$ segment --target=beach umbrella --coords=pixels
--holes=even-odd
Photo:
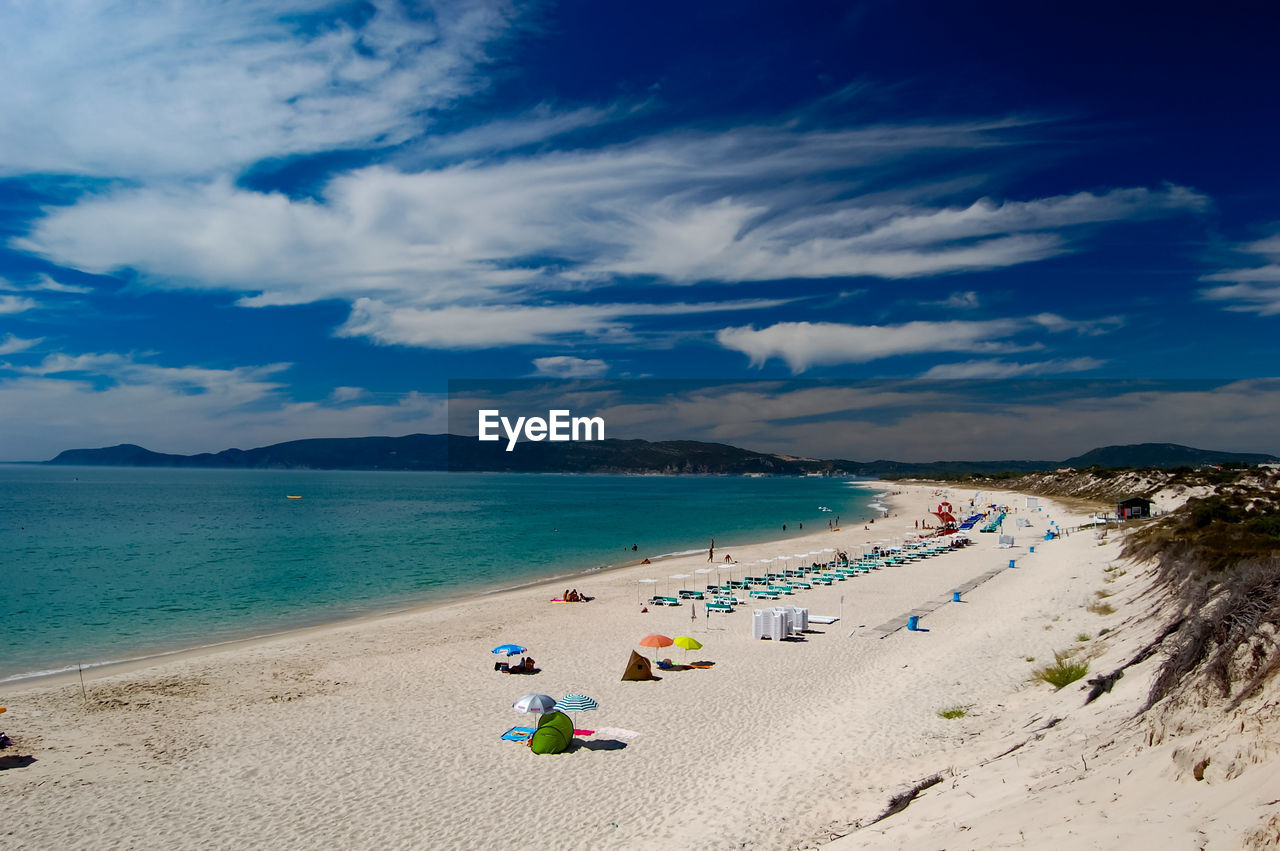
[[[505,644],[495,648],[491,652],[496,655],[511,656],[526,653],[527,651],[525,647],[515,644]]]
[[[673,640],[673,644],[682,648],[686,651],[686,657],[689,650],[698,650],[704,646],[697,640],[689,636],[678,636]]]
[[[588,696],[580,694],[571,694],[564,697],[557,701],[554,708],[559,711],[573,712],[594,710],[598,708],[598,702]]]
[[[673,640],[665,635],[655,634],[651,634],[641,639],[639,645],[643,647],[654,648],[661,648],[673,645]]]
[[[570,694],[560,699],[554,707],[557,711],[573,713],[598,709],[598,702],[588,696],[580,694]],[[573,715],[573,722],[576,729],[577,726],[576,715]]]
[[[556,704],[555,699],[545,694],[527,694],[517,700],[513,705],[514,710],[523,714],[538,714],[553,711]]]
[[[670,575],[667,579],[679,579],[681,580],[689,578],[690,574],[677,573],[679,574]],[[668,594],[670,589],[668,584]]]

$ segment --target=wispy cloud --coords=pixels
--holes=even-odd
[[[1239,246],[1239,251],[1270,261],[1260,265],[1223,270],[1203,277],[1204,281],[1225,281],[1234,283],[1202,289],[1199,294],[1206,300],[1221,302],[1224,310],[1255,313],[1261,316],[1271,316],[1280,314],[1280,233],[1269,237]]]
[[[721,302],[695,303],[582,305],[578,304],[455,305],[432,308],[398,306],[375,299],[361,298],[356,300],[348,320],[334,332],[340,337],[363,337],[384,345],[400,345],[438,349],[477,349],[553,343],[568,338],[591,338],[598,342],[618,344],[635,342],[635,337],[622,319],[628,317],[684,315],[769,308],[786,303],[785,299],[738,300]]]
[[[880,166],[983,146],[994,131],[984,126],[954,125],[811,132],[757,127],[720,135],[677,133],[590,151],[562,151],[439,167],[410,174],[380,165],[342,174],[329,182],[317,200],[247,190],[225,181],[114,190],[50,212],[13,246],[92,273],[136,269],[144,286],[242,292],[241,306],[290,305],[325,299],[374,299],[393,307],[434,308],[481,305],[533,307],[548,292],[612,286],[620,277],[670,285],[863,276],[891,279],[960,273],[1028,263],[1073,250],[1079,230],[1115,222],[1201,210],[1204,198],[1182,187],[1133,188],[1022,201],[978,200],[965,207],[936,207],[907,187],[894,196],[857,194],[858,185]],[[343,333],[365,326],[353,320]]]
[[[66,4],[19,3],[0,6],[0,78],[9,82],[0,89],[0,174],[67,173],[142,178],[163,175],[195,176],[234,170],[263,159],[353,147],[395,145],[420,132],[424,114],[483,88],[488,82],[480,72],[491,45],[507,31],[514,12],[503,0],[436,0],[423,9],[393,0],[343,7],[306,0],[207,2],[200,0],[145,0],[135,3],[85,2]]]
[[[1093,370],[1105,365],[1105,361],[1088,356],[1065,359],[1052,359],[1040,362],[1018,363],[998,359],[988,360],[973,360],[957,363],[935,365],[924,372],[921,379],[995,379],[1075,373]]]
[[[534,359],[535,375],[557,378],[589,378],[601,376],[608,372],[609,367],[608,363],[600,359],[586,359],[569,356],[551,356]]]
[[[978,308],[981,304],[981,298],[976,291],[971,290],[960,292],[953,292],[946,299],[921,302],[924,306],[933,306],[961,310],[969,310]]]
[[[68,448],[130,442],[158,451],[188,453],[250,447],[306,437],[339,437],[445,431],[445,398],[412,392],[378,403],[359,403],[357,388],[339,388],[324,401],[296,401],[281,378],[287,363],[217,369],[165,366],[134,355],[114,353],[58,354],[50,355],[34,366],[0,365],[0,411],[4,412],[5,429],[0,429],[0,460],[42,460]]]
[[[12,295],[0,295],[0,315],[20,313],[40,307],[39,302],[33,299],[25,297]]]
[[[64,283],[57,280],[45,273],[39,273],[36,277],[35,282],[27,288],[31,290],[71,294],[87,294],[94,291],[91,287]]]
[[[25,351],[43,342],[44,338],[22,339],[10,333],[0,340],[0,356],[12,354]]]
[[[774,356],[784,360],[795,374],[812,366],[867,362],[895,356],[947,352],[1004,353],[1041,347],[1041,343],[1021,344],[1013,340],[1015,336],[1040,328],[1051,331],[1073,330],[1089,323],[1053,322],[1040,317],[979,320],[916,321],[895,325],[858,325],[822,322],[783,322],[758,329],[753,326],[723,328],[715,337],[723,347],[747,354],[752,366],[761,366]]]

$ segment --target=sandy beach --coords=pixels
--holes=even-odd
[[[1032,522],[1009,549],[996,548],[996,535],[973,533],[969,548],[800,592],[784,602],[841,619],[792,642],[752,640],[752,606],[708,618],[700,605],[642,609],[638,599],[665,587],[667,576],[709,566],[705,553],[593,575],[577,584],[590,604],[553,604],[563,587],[540,586],[177,657],[129,670],[86,674],[86,694],[69,678],[6,688],[2,726],[34,763],[0,773],[1,846],[35,848],[110,847],[429,848],[798,848],[838,841],[836,847],[1122,847],[1155,835],[1187,848],[1196,839],[1238,837],[1268,793],[1254,784],[1246,802],[1225,785],[1196,805],[1219,815],[1209,824],[1163,795],[1197,782],[1171,775],[1169,754],[1150,751],[1139,778],[1105,775],[1105,745],[1123,750],[1127,719],[1144,690],[1142,668],[1133,668],[1109,699],[1086,707],[1076,685],[1059,691],[1030,677],[1054,652],[1084,646],[1100,672],[1147,640],[1152,626],[1130,602],[1141,587],[1137,569],[1118,575],[1119,537],[1088,530],[1041,541],[1050,518],[1067,530],[1081,525],[1088,511],[1041,498],[1038,513],[1015,494],[984,491],[980,501],[1008,504]],[[757,559],[836,546],[856,554],[868,543],[905,535],[941,498],[966,505],[973,489],[892,484],[890,518],[757,546],[717,540],[715,565],[736,559],[735,578],[758,571]],[[600,709],[577,715],[577,727],[595,730],[563,754],[539,756],[500,735],[531,718],[512,711],[512,702],[527,692],[591,695]],[[660,682],[621,682],[628,655],[650,633],[693,636],[705,645],[687,658],[715,661],[713,668],[662,672]],[[507,641],[526,645],[542,672],[521,678],[494,672],[490,649]],[[875,629],[998,567],[987,581],[922,617],[922,631]],[[945,778],[902,813],[860,830],[912,783],[939,772]],[[1137,815],[1112,802],[1130,786],[1145,796]],[[1102,615],[1084,608],[1105,588],[1116,612]],[[1097,808],[1082,810],[1077,782],[1085,782]],[[644,651],[682,662],[684,650]],[[964,717],[942,718],[941,709],[964,707]],[[996,755],[1038,735],[1014,755]]]

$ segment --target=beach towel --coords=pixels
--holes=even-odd
[[[631,740],[641,735],[639,732],[619,728],[605,727],[596,731],[596,734],[603,738],[614,739],[625,741]]]
[[[531,728],[517,726],[510,729],[503,734],[500,739],[511,741],[522,742],[526,740],[533,734],[534,730]]]

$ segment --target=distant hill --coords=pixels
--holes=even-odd
[[[230,449],[221,452],[184,455],[157,453],[131,443],[95,449],[68,449],[46,463],[59,465],[263,469],[332,469],[410,471],[437,470],[527,472],[804,475],[814,473],[892,478],[1035,472],[1067,467],[1180,467],[1231,462],[1253,464],[1278,460],[1269,455],[1209,451],[1171,444],[1144,444],[1104,447],[1064,461],[993,460],[919,462],[830,460],[799,458],[756,452],[725,444],[690,441],[659,441],[610,439],[596,442],[524,442],[513,452],[506,452],[504,442],[482,443],[470,436],[416,434],[400,437],[335,438],[298,440],[248,450]]]
[[[1275,462],[1279,459],[1271,455],[1251,453],[1238,453],[1198,449],[1178,444],[1164,443],[1144,443],[1133,445],[1117,445],[1098,448],[1062,462],[1060,466],[1080,469],[1092,466],[1105,467],[1149,467],[1167,469],[1178,467],[1195,467],[1228,463],[1240,463],[1250,465]]]

